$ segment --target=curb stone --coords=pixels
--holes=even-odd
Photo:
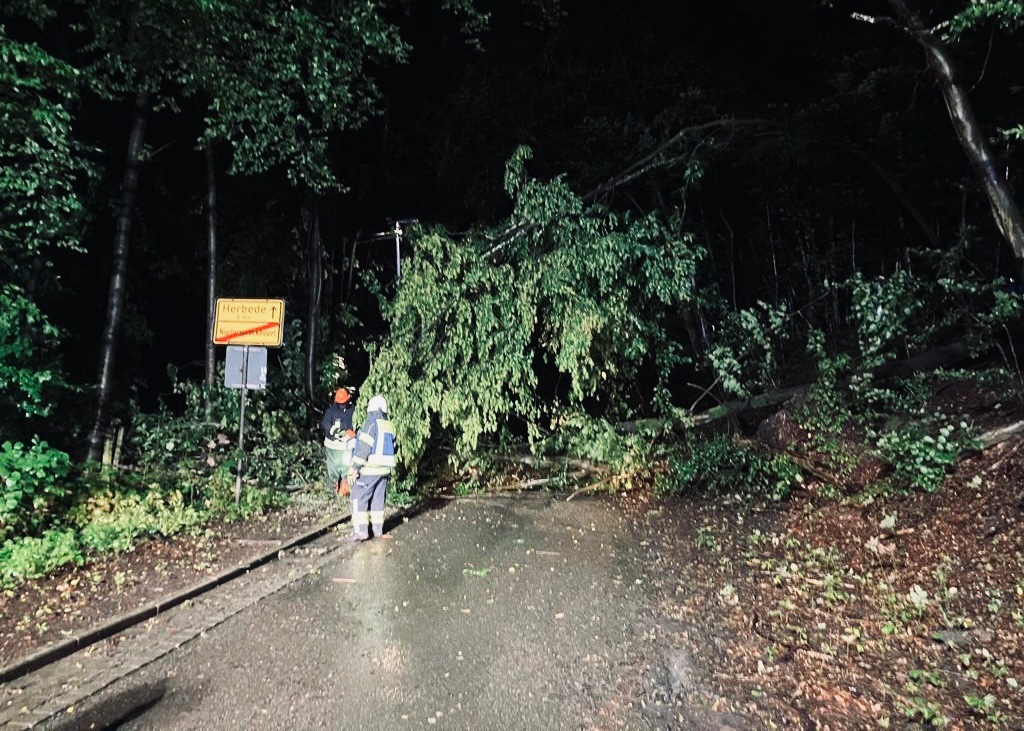
[[[98,626],[90,628],[69,638],[35,652],[0,669],[0,684],[4,684],[116,634],[130,627],[209,591],[279,557],[283,552],[314,539],[348,519],[349,515],[343,515],[317,527],[270,550],[167,598],[119,615]]]
[[[338,542],[330,535],[321,535],[330,528],[321,525],[321,534],[311,539],[325,548],[300,568],[286,561],[265,561],[263,566],[233,582],[222,580],[220,584],[191,600],[183,599],[178,605],[143,623],[136,623],[118,636],[95,642],[83,650],[53,661],[0,687],[0,729],[29,729],[63,715],[69,719],[85,701],[118,680],[169,653],[261,600],[314,572],[339,556],[359,550],[357,546]]]
[[[351,517],[346,514],[283,544],[275,549],[201,584],[159,604],[163,613],[155,614],[153,605],[114,619],[103,628],[121,627],[100,638],[99,627],[90,645],[79,645],[69,650],[66,646],[83,641],[81,637],[62,643],[63,656],[56,658],[56,648],[47,648],[52,655],[48,662],[33,656],[38,669],[21,671],[14,680],[0,683],[0,729],[26,729],[55,722],[59,727],[79,728],[91,711],[86,701],[117,681],[160,658],[263,599],[309,575],[341,556],[351,555],[360,550],[361,545],[337,541],[329,531]],[[437,506],[430,499],[389,512],[386,521],[387,531],[393,530],[396,523],[406,522],[420,513]],[[309,551],[301,568],[293,561],[275,559],[296,558],[285,552],[309,543]],[[95,727],[108,728],[119,719],[109,719]],[[136,618],[133,624],[128,622],[128,615]],[[28,658],[17,665],[27,667]]]

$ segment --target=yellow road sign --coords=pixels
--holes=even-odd
[[[284,299],[230,299],[218,298],[216,302],[213,336],[214,345],[252,345],[268,347],[278,347],[282,344],[284,315]]]

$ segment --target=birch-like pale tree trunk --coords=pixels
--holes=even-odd
[[[126,284],[128,256],[131,233],[150,98],[149,91],[139,91],[136,95],[116,227],[112,268],[106,311],[106,320],[101,342],[97,387],[97,398],[94,423],[88,437],[87,461],[99,462],[109,418],[109,409],[113,394],[114,367],[119,334],[122,324]]]
[[[1018,271],[1024,277],[1024,218],[1005,179],[1001,176],[983,130],[976,117],[966,89],[959,81],[954,61],[941,40],[928,31],[917,12],[904,0],[888,0],[898,19],[924,50],[929,68],[938,83],[954,128],[963,149],[981,181],[999,231],[1010,245]]]

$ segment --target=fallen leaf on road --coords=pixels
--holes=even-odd
[[[353,584],[358,582],[352,578],[338,577],[332,577],[332,581],[336,583]]]

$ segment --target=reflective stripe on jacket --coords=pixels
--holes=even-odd
[[[323,445],[329,449],[344,451],[352,451],[354,444],[354,438],[346,436],[344,434],[337,438],[329,436],[325,437]]]
[[[389,475],[396,466],[396,440],[394,428],[391,422],[378,413],[375,418],[368,418],[368,422],[360,432],[357,438],[351,466],[360,473],[367,475]]]

